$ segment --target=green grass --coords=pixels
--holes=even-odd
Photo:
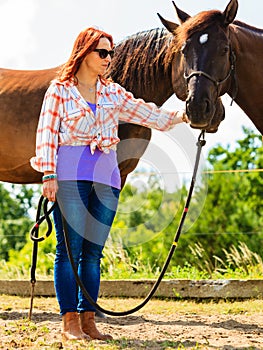
[[[215,256],[211,259],[207,254],[204,248],[200,244],[196,244],[191,249],[196,262],[194,266],[187,262],[182,266],[173,266],[171,262],[167,272],[164,276],[164,279],[189,279],[193,280],[214,279],[263,279],[263,262],[261,257],[257,254],[249,250],[245,243],[240,242],[238,247],[232,246],[228,251],[224,251],[225,256],[224,260]],[[104,250],[104,257],[102,260],[102,278],[106,280],[131,279],[156,279],[160,273],[161,267],[151,265],[143,260],[142,256],[139,255],[134,261],[120,245],[119,247],[106,247]],[[13,279],[26,280],[30,279],[31,255],[31,247],[26,247],[24,251],[19,254],[19,258],[14,251],[10,261],[0,261],[0,279]],[[44,253],[40,250],[38,257],[38,261],[36,275],[38,280],[52,279],[53,275],[54,253]]]
[[[229,269],[225,269],[223,272],[215,271],[211,274],[210,274],[205,271],[201,271],[194,267],[186,265],[184,267],[178,266],[172,267],[171,271],[166,273],[163,279],[182,279],[197,280],[212,279],[216,280],[221,279],[262,279],[263,277],[260,266],[248,267],[248,271],[244,271],[243,269],[238,269],[233,270]],[[158,270],[154,273],[145,271],[134,272],[118,269],[113,274],[102,274],[102,279],[107,280],[125,280],[154,279],[158,278],[160,271]],[[0,274],[0,280],[30,280],[30,274],[28,270],[20,265],[19,267],[7,265],[5,261],[1,261]],[[42,271],[38,268],[36,272],[36,276],[37,280],[49,280],[53,279],[53,273],[48,274]]]

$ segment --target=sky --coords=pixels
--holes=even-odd
[[[71,51],[74,40],[81,30],[91,25],[95,25],[112,34],[116,43],[128,36],[137,32],[162,26],[157,15],[157,11],[164,17],[172,21],[178,22],[172,2],[168,0],[98,0],[94,1],[86,0],[0,0],[0,67],[16,69],[43,69],[57,66],[66,61]],[[246,126],[256,130],[250,120],[235,104],[230,108],[230,99],[227,95],[223,99],[226,110],[226,119],[221,123],[219,131],[215,134],[206,134],[207,144],[204,151],[204,156],[214,146],[219,143],[224,146],[229,145],[236,145],[235,141],[243,137],[242,126]],[[249,24],[263,28],[263,0],[239,0],[239,10],[236,18]],[[175,0],[176,5],[186,12],[192,15],[204,10],[213,9],[225,10],[228,0]],[[183,107],[183,103],[173,96],[165,104],[165,108],[173,110]],[[153,141],[158,144],[167,144],[167,137],[159,132],[154,132]],[[199,135],[199,131],[193,130],[188,127],[193,140]]]

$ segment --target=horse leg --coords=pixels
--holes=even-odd
[[[136,167],[140,159],[144,153],[146,149],[151,138],[151,129],[137,125],[133,124],[125,123],[121,123],[119,129],[119,133],[120,141],[117,147],[117,153],[118,163],[120,171],[121,177],[121,189],[124,185],[128,174],[132,172]]]

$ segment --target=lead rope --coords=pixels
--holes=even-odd
[[[35,290],[36,278],[35,274],[37,262],[38,244],[40,242],[47,238],[51,234],[52,230],[52,224],[51,220],[49,216],[56,204],[54,202],[50,209],[48,209],[48,200],[46,197],[45,202],[42,195],[39,200],[36,217],[36,221],[30,232],[30,237],[33,242],[32,258],[31,271],[30,269],[31,278],[30,283],[31,281],[31,290],[30,307],[28,317],[29,320],[31,320],[33,307],[34,292]],[[40,225],[45,219],[47,222],[48,228],[46,234],[43,236],[39,237],[39,229]],[[44,200],[43,210],[44,214],[45,215],[41,216],[41,210],[43,202]]]
[[[195,163],[191,182],[188,194],[178,227],[171,247],[166,260],[163,266],[160,274],[158,278],[149,293],[143,301],[135,307],[129,310],[124,311],[120,312],[105,309],[95,302],[89,294],[86,289],[78,274],[77,269],[75,265],[70,247],[68,232],[65,218],[62,216],[64,230],[64,234],[67,251],[68,255],[72,268],[75,278],[76,282],[81,289],[84,295],[91,305],[95,307],[99,311],[105,314],[112,316],[126,316],[131,314],[141,309],[152,297],[156,291],[168,267],[175,250],[177,247],[185,219],[188,213],[189,208],[196,180],[196,177],[200,160],[201,151],[206,142],[204,138],[205,134],[205,131],[202,131],[198,138],[197,147],[197,151]],[[34,260],[32,264],[31,273],[32,295],[31,295],[30,320],[32,314],[33,296],[34,286],[36,281],[34,273],[36,266],[36,258],[33,253]],[[44,207],[45,215],[38,221],[43,220],[48,218],[50,213],[53,210],[54,204],[48,212],[47,210],[47,203]],[[42,237],[38,238],[37,235],[33,235],[34,243],[39,242]],[[32,270],[34,278],[32,280]],[[43,198],[40,204],[42,204]],[[47,198],[45,202],[48,202]],[[35,249],[35,244],[34,245],[34,251]],[[44,236],[47,237],[47,234]],[[32,239],[32,233],[31,236]]]

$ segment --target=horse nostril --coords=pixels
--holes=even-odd
[[[209,114],[211,109],[211,105],[209,100],[205,100],[204,103],[205,107],[204,110],[206,114]]]

